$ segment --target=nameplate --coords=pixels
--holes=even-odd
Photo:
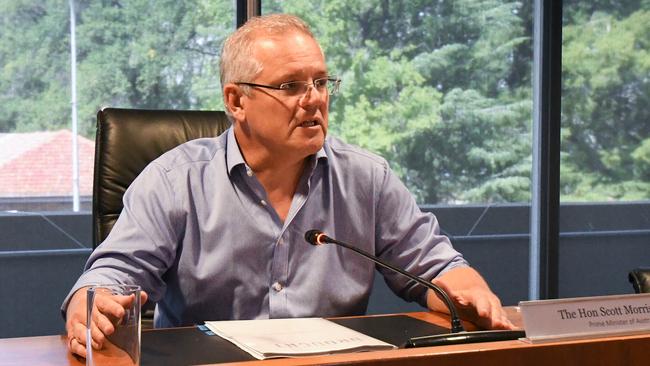
[[[619,295],[532,301],[521,301],[519,305],[526,334],[525,342],[537,343],[571,339],[581,339],[620,335],[629,335],[650,332],[650,294],[633,294],[629,295]]]

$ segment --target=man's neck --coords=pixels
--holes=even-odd
[[[306,164],[306,159],[290,164],[277,164],[266,168],[258,169],[251,167],[256,176],[268,192],[270,190],[279,190],[295,192],[297,186]]]
[[[275,210],[282,221],[285,221],[291,205],[292,200],[309,157],[289,156],[280,156],[270,151],[264,149],[248,147],[244,136],[244,141],[237,139],[240,150],[246,163],[253,171],[257,179],[263,187],[267,195],[268,202]]]
[[[284,222],[289,212],[294,195],[305,167],[307,159],[303,160],[293,164],[277,164],[268,168],[258,169],[252,168],[258,180],[265,189],[269,203],[274,208],[280,219]]]

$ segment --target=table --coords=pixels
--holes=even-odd
[[[510,341],[431,347],[333,355],[294,359],[282,359],[226,363],[221,365],[259,366],[288,365],[335,365],[346,364],[363,365],[368,364],[409,366],[434,364],[440,366],[465,364],[493,366],[526,365],[601,365],[605,366],[618,365],[634,366],[650,364],[650,334],[625,336],[535,344],[531,344],[516,340]],[[83,359],[78,359],[67,352],[65,336],[43,336],[0,339],[0,365],[67,365],[76,366],[84,364]],[[404,314],[430,323],[445,326],[449,325],[447,316],[431,312],[416,312]],[[522,324],[516,308],[510,306],[507,310],[510,318],[516,324]],[[146,330],[145,332],[165,332],[170,330]]]

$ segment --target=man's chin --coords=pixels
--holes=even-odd
[[[317,152],[321,150],[324,144],[324,140],[323,140],[319,143],[310,144],[308,147],[309,151],[309,154],[307,155],[312,155],[317,153]]]
[[[289,139],[291,140],[290,144],[302,152],[305,157],[316,153],[323,147],[325,139],[326,129],[312,127],[308,130],[300,130],[298,129],[293,132]]]
[[[304,144],[306,154],[307,156],[315,154],[323,147],[325,138],[324,135],[317,138],[313,138],[306,142],[305,146]]]

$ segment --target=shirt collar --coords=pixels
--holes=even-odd
[[[234,133],[234,127],[230,127],[227,132],[226,149],[226,160],[228,172],[232,174],[234,168],[239,165],[244,165],[244,167],[248,168],[245,162],[238,145]]]

